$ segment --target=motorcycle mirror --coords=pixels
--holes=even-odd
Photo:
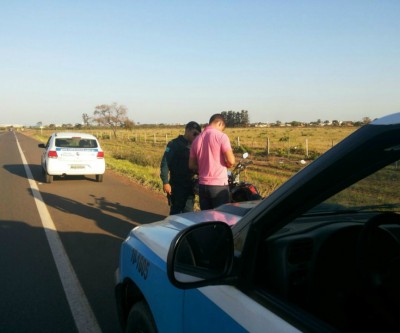
[[[249,154],[247,152],[243,154],[243,158],[246,159],[247,158]]]

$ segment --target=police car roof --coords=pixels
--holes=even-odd
[[[371,122],[371,125],[395,125],[400,124],[400,113],[395,113],[373,120],[375,121]]]

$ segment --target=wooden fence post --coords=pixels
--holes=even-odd
[[[308,143],[308,139],[305,140],[306,150],[306,156],[308,159],[309,155],[309,150]]]

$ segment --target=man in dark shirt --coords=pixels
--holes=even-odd
[[[172,140],[167,145],[160,166],[160,177],[163,183],[163,190],[168,196],[170,207],[170,215],[193,211],[195,194],[193,188],[193,171],[189,169],[189,157],[191,144],[195,137],[200,134],[201,128],[199,124],[191,120],[185,127],[185,133]]]

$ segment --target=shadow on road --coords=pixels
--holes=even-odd
[[[93,195],[90,195],[94,198],[95,204],[83,204],[77,201],[64,197],[50,193],[41,191],[40,193],[46,205],[54,208],[66,213],[76,215],[92,221],[101,229],[120,238],[125,238],[131,229],[136,226],[141,224],[145,224],[161,220],[165,218],[165,216],[145,211],[130,207],[124,206],[118,203],[110,202],[105,197],[97,198]]]
[[[90,203],[84,204],[74,200],[47,192],[39,191],[46,205],[53,207],[61,211],[83,217],[94,221],[98,227],[120,238],[125,238],[131,229],[137,225],[150,223],[164,219],[166,215],[162,215],[138,209],[123,205],[118,202],[109,201],[105,196],[97,197],[94,195],[90,195],[93,199],[95,203]],[[15,164],[11,165],[5,165],[4,168],[11,173],[25,178],[27,177],[24,169],[23,164]],[[36,164],[30,164],[29,166],[35,181],[40,182],[44,180],[41,166]],[[81,176],[68,176],[69,180],[85,178],[94,181],[96,180]]]

